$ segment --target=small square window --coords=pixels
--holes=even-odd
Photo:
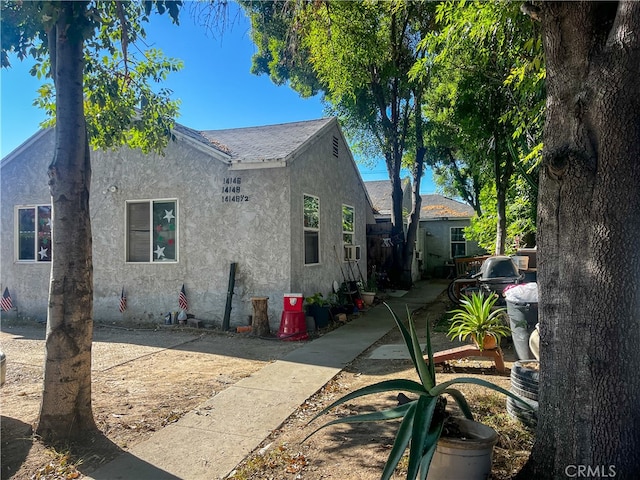
[[[153,200],[151,201],[131,202],[127,203],[127,253],[126,258],[128,262],[177,262],[177,223],[178,217],[176,200]]]

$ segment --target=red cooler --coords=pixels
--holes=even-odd
[[[302,293],[285,293],[284,296],[284,312],[303,312],[303,302],[304,298]]]

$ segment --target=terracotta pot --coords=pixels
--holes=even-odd
[[[491,335],[485,335],[483,345],[483,350],[493,350],[497,348],[498,346],[495,337]],[[479,347],[477,340],[475,335],[473,335],[473,339],[475,344]]]

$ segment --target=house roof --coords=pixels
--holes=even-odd
[[[475,214],[473,208],[466,204],[438,194],[428,194],[426,195],[421,195],[422,201],[420,218],[423,220],[438,219],[445,217],[452,218],[470,218]]]
[[[371,199],[372,205],[377,214],[382,215],[391,215],[392,207],[392,186],[390,180],[380,180],[376,181],[371,181],[365,182],[366,189]],[[404,189],[410,181],[408,178],[402,179],[403,189]]]
[[[264,168],[270,166],[283,166],[298,154],[331,123],[336,121],[334,117],[282,124],[229,129],[197,131],[181,126],[180,131],[191,139],[213,148],[227,155],[228,162],[237,168]]]
[[[330,124],[338,121],[332,117],[320,119],[281,124],[231,129],[199,131],[177,123],[174,125],[173,132],[228,164],[233,168],[259,168],[284,166],[301,152]],[[18,151],[27,147],[47,130],[41,130],[3,160],[3,164]]]
[[[421,195],[422,202],[420,216],[421,220],[429,220],[445,218],[471,218],[474,214],[473,208],[464,203],[444,196],[439,194],[428,194],[426,195]],[[365,185],[375,211],[379,217],[391,215],[392,205],[392,187],[389,180],[365,181]],[[402,179],[403,185],[403,190],[407,193],[407,187],[410,182],[409,178]]]
[[[328,117],[319,119],[271,125],[238,128],[230,129],[197,131],[181,125],[176,124],[175,132],[190,140],[193,144],[214,154],[230,165],[230,170],[278,167],[284,167],[303,152],[328,129],[336,125],[343,141],[347,143],[339,127],[336,117]],[[373,207],[372,200],[349,149],[347,149],[355,173],[363,189],[368,202]]]

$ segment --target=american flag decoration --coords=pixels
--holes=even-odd
[[[181,290],[179,294],[179,308],[186,311],[188,308],[188,306],[186,294],[184,285],[183,283]]]
[[[12,309],[13,307],[12,299],[9,292],[8,287],[6,287],[2,296],[2,298],[0,302],[1,303],[1,307],[3,311],[8,311]]]
[[[120,313],[122,313],[126,310],[127,306],[127,298],[124,291],[124,287],[123,286],[122,290],[119,303],[119,309]]]

